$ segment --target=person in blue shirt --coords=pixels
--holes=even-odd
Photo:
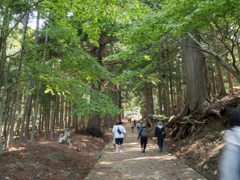
[[[145,153],[145,151],[148,139],[148,130],[146,129],[146,125],[144,124],[143,123],[142,128],[139,133],[137,140],[139,140],[140,137],[141,148],[142,146],[143,149],[143,153]]]

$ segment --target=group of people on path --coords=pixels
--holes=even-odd
[[[112,133],[113,141],[116,152],[115,150],[116,155],[118,153],[118,147],[120,144],[120,150],[119,152],[122,152],[123,146],[123,140],[124,136],[126,141],[126,129],[122,126],[122,122],[117,122],[113,128]],[[138,136],[137,140],[141,139],[140,140],[141,148],[143,148],[143,153],[145,153],[146,148],[148,140],[149,134],[145,124],[142,125],[142,129],[139,121],[136,125],[136,120],[133,121],[131,123],[132,133],[135,125],[138,129]],[[154,139],[157,139],[160,153],[161,152],[163,151],[163,143],[164,139],[166,136],[165,129],[163,126],[162,122],[160,121],[157,126],[155,130],[155,135]],[[135,123],[134,125],[134,121],[135,121]],[[131,121],[131,117],[130,120]]]
[[[163,150],[163,142],[164,138],[166,138],[165,128],[163,126],[162,122],[160,121],[157,126],[155,130],[155,137],[152,139],[157,139],[159,148],[159,151],[162,152]],[[143,149],[143,153],[145,153],[146,146],[148,139],[148,130],[146,129],[146,125],[144,124],[143,123],[142,128],[139,132],[139,134],[137,139],[138,141],[140,137],[141,148],[142,147]]]

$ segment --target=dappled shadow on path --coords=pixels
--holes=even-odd
[[[91,172],[85,179],[117,179],[121,180],[132,179],[136,180],[141,179],[157,179],[190,180],[194,180],[198,179],[200,180],[205,179],[202,177],[192,169],[187,166],[166,151],[160,153],[158,147],[153,141],[149,141],[147,145],[146,153],[142,153],[139,141],[137,141],[137,133],[132,133],[128,125],[125,121],[124,125],[127,131],[127,140],[124,144],[123,151],[122,153],[115,154],[115,149],[110,145],[95,167]]]

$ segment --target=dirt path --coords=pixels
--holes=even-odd
[[[166,180],[164,179],[177,180],[201,180],[205,179],[191,168],[175,158],[174,156],[164,150],[164,152],[160,153],[157,144],[150,140],[147,145],[146,153],[142,153],[140,146],[139,141],[137,141],[137,129],[135,128],[132,134],[130,126],[126,120],[123,125],[126,129],[127,133],[127,141],[124,142],[123,152],[116,154],[112,144],[110,144],[103,155],[93,169],[88,175],[85,179],[88,180],[104,179],[109,180],[124,180],[128,179],[141,180],[149,179],[150,180],[159,179]]]

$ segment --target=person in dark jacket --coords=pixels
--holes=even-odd
[[[139,140],[139,136],[140,138],[141,147],[143,148],[143,153],[145,153],[145,151],[148,139],[148,130],[146,129],[146,125],[144,124],[143,123],[142,128],[139,133],[137,140]]]
[[[136,120],[132,121],[134,122],[134,126],[136,127]]]
[[[161,121],[160,121],[157,126],[155,130],[155,137],[157,137],[158,145],[161,153],[163,150],[163,141],[166,136],[165,131],[165,130]]]

